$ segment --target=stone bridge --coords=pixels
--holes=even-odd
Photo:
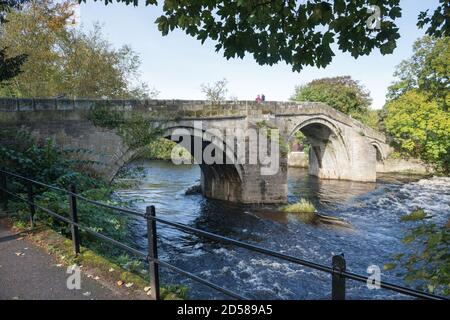
[[[170,138],[174,131],[181,128],[191,136],[194,145],[197,140],[204,150],[211,143],[220,145],[227,157],[234,157],[235,148],[230,148],[226,141],[219,142],[207,138],[201,133],[215,130],[260,128],[261,123],[269,127],[279,129],[281,138],[287,144],[299,129],[306,137],[311,145],[309,157],[309,173],[323,179],[340,179],[371,182],[375,181],[377,162],[385,160],[390,150],[383,135],[342,113],[321,103],[301,102],[275,102],[231,101],[216,103],[205,101],[163,100],[105,100],[83,99],[20,99],[0,98],[0,123],[2,128],[21,128],[31,132],[40,139],[52,137],[57,144],[64,148],[78,148],[92,151],[84,156],[99,163],[93,166],[93,170],[111,181],[119,169],[133,158],[136,150],[128,146],[123,137],[115,127],[95,124],[91,114],[96,110],[111,110],[129,119],[138,114],[147,121],[149,128],[159,128],[165,138]],[[233,163],[213,164],[200,163],[203,194],[207,197],[224,200],[248,203],[272,203],[285,202],[287,198],[287,154],[281,152],[279,156],[279,167],[276,173],[268,175],[261,174],[262,164]],[[250,157],[253,151],[246,136],[246,158]],[[200,130],[195,130],[196,125],[201,121],[202,126]]]

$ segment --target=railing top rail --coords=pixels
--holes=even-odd
[[[336,270],[331,267],[277,252],[272,250],[257,246],[192,227],[179,223],[166,220],[158,217],[154,217],[138,211],[106,204],[89,199],[81,195],[59,187],[53,186],[13,173],[0,169],[0,173],[15,177],[38,185],[62,192],[97,206],[144,218],[145,219],[150,219],[163,224],[216,241],[229,244],[255,252],[263,254],[289,262],[332,274],[340,273],[339,275],[355,281],[367,283],[370,279],[366,276],[361,275],[346,271],[341,272]],[[437,300],[447,300],[447,298],[394,284],[392,283],[381,281],[379,287],[418,298]],[[165,262],[159,261],[162,264],[177,271],[181,270],[184,273],[188,273]],[[67,223],[74,224],[71,220],[51,212],[52,215],[56,215]],[[196,275],[190,274],[188,276],[195,279]],[[50,211],[50,210],[40,207],[43,211]],[[23,201],[27,202],[26,199],[21,198]],[[142,254],[144,253],[136,251],[136,253]],[[102,238],[107,236],[101,235]],[[86,228],[84,226],[79,227]],[[94,231],[88,228],[90,231]]]

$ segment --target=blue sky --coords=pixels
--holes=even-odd
[[[386,90],[393,79],[392,75],[397,64],[410,56],[413,42],[424,34],[424,30],[419,30],[416,26],[418,13],[426,8],[435,9],[439,0],[402,0],[403,17],[396,22],[400,28],[401,38],[394,54],[385,56],[375,52],[369,56],[361,57],[356,60],[348,54],[337,51],[332,63],[325,69],[307,67],[301,73],[292,72],[290,67],[283,63],[271,67],[258,65],[250,55],[242,59],[225,60],[221,52],[215,53],[213,41],[206,41],[204,45],[197,40],[177,30],[164,37],[160,34],[154,21],[162,11],[156,7],[146,7],[142,5],[138,7],[129,6],[119,3],[114,3],[107,6],[100,2],[89,1],[80,5],[79,15],[83,28],[90,29],[96,21],[103,26],[104,34],[113,45],[117,47],[128,43],[141,56],[142,62],[141,71],[143,80],[160,91],[158,98],[165,99],[203,99],[204,96],[200,89],[201,84],[216,81],[224,77],[228,80],[229,96],[235,96],[242,100],[252,100],[260,93],[265,93],[267,100],[288,100],[294,89],[295,85],[304,84],[314,79],[348,74],[366,86],[374,100],[372,108],[381,108],[385,100]]]

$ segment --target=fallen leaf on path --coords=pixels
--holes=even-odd
[[[123,284],[123,281],[117,281],[117,285],[120,286],[124,285]]]
[[[116,271],[115,270],[114,268],[110,268],[109,271],[110,272]]]
[[[144,291],[147,292],[152,288],[150,287],[144,287]]]
[[[24,256],[25,254],[21,252],[16,252],[15,254],[18,256]]]
[[[99,280],[100,279],[97,275],[96,277],[95,275],[94,280]]]
[[[90,296],[91,294],[91,292],[85,292],[84,291],[83,296]]]
[[[57,267],[62,267],[64,265],[60,264],[56,264]]]
[[[133,283],[127,283],[124,285],[128,288],[132,287],[133,285]]]

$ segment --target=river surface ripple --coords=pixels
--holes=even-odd
[[[136,200],[131,207],[144,211],[146,206],[152,204],[156,206],[158,216],[181,223],[311,261],[330,265],[332,255],[344,252],[347,262],[347,269],[352,272],[368,275],[366,271],[369,265],[381,266],[392,261],[392,256],[397,253],[407,252],[408,248],[401,242],[411,225],[399,221],[400,217],[419,207],[424,208],[436,223],[445,224],[450,217],[450,177],[422,179],[402,176],[380,176],[377,183],[362,183],[346,181],[322,180],[309,176],[305,169],[289,169],[289,201],[293,202],[300,198],[305,198],[313,202],[320,213],[344,219],[353,225],[352,230],[324,225],[311,225],[303,223],[294,215],[277,212],[277,206],[269,205],[259,206],[232,204],[226,202],[206,199],[201,195],[185,195],[186,188],[199,183],[200,171],[199,166],[175,166],[169,162],[140,160],[129,164],[129,168],[143,167],[138,185],[132,189],[116,191],[116,196],[123,201]],[[253,299],[328,299],[330,295],[331,279],[328,274],[275,259],[232,246],[220,244],[158,224],[160,258],[215,283]],[[200,299],[225,298],[221,294],[174,273],[162,269],[162,283],[185,284],[190,288],[189,297]],[[347,295],[349,299],[405,299],[402,295],[385,290],[370,290],[363,284],[348,280]],[[128,224],[130,241],[137,249],[147,250],[146,226],[144,221],[131,219]],[[382,272],[382,280],[404,285],[398,269]]]

